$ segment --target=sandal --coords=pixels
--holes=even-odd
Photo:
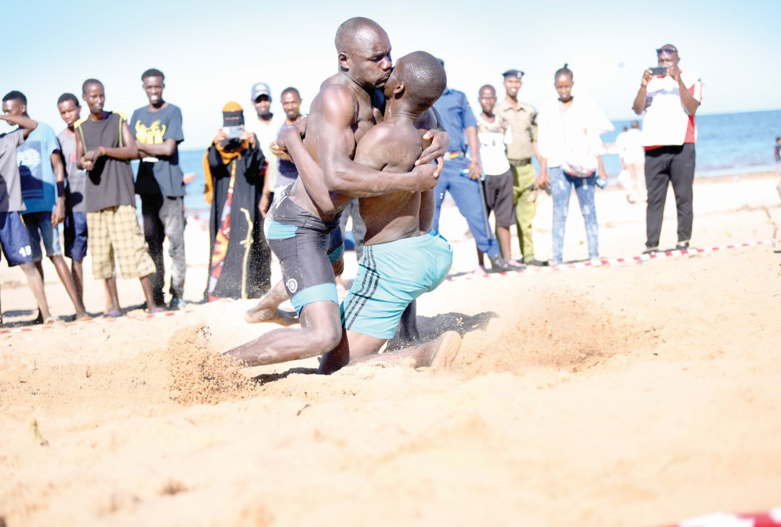
[[[58,320],[56,317],[50,316],[44,320],[43,325],[51,325],[55,324]]]
[[[122,310],[115,309],[111,309],[109,310],[104,312],[103,317],[106,318],[117,318],[122,316],[124,314],[120,311]]]

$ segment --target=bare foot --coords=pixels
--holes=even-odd
[[[299,323],[298,315],[294,313],[285,311],[275,308],[264,308],[259,304],[245,312],[244,317],[245,321],[250,324],[261,323],[275,323],[287,327]]]
[[[447,331],[435,341],[437,344],[433,351],[431,358],[431,363],[430,367],[432,371],[439,371],[449,369],[459,352],[461,346],[462,340],[459,334],[454,331]]]

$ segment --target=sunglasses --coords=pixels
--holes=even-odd
[[[661,54],[666,53],[670,54],[672,53],[676,53],[679,51],[675,48],[672,48],[664,47],[662,48],[656,49],[657,54]]]

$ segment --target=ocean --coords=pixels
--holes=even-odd
[[[697,116],[698,138],[696,149],[697,158],[696,177],[707,177],[773,171],[775,167],[773,152],[776,137],[781,135],[781,110],[755,112],[703,115]],[[195,180],[186,186],[185,206],[190,213],[209,210],[203,196],[205,183],[203,169],[203,160],[204,150],[180,149],[180,162],[184,173],[195,172]],[[616,178],[622,168],[617,155],[607,154],[602,158],[608,175],[611,179]],[[603,134],[602,139],[604,143],[613,143],[623,128],[630,125],[631,120],[613,121],[615,128],[614,132]]]

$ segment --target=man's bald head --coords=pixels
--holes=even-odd
[[[411,111],[422,113],[432,106],[444,91],[447,85],[447,78],[444,68],[438,59],[430,54],[422,51],[418,51],[409,54],[399,60],[392,76],[396,82],[390,82],[386,94],[401,83],[405,86],[406,97]]]
[[[335,41],[335,46],[338,53],[342,53],[349,54],[353,52],[357,43],[370,39],[379,35],[387,39],[387,34],[381,26],[374,21],[370,19],[362,17],[354,17],[342,23],[337,30]]]

